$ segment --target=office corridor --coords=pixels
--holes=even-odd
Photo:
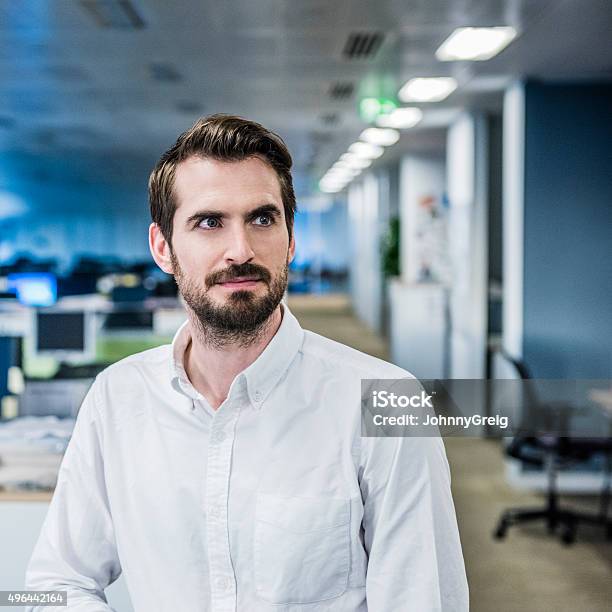
[[[507,507],[540,505],[544,503],[543,496],[511,489],[505,478],[501,444],[494,440],[449,438],[445,442],[453,479],[453,491],[470,587],[472,612],[538,612],[552,610],[559,612],[606,612],[612,600],[612,542],[606,542],[600,529],[580,525],[577,541],[572,547],[564,547],[556,537],[550,537],[542,523],[513,527],[504,542],[495,541],[491,535],[500,513]],[[297,296],[289,298],[289,306],[304,327],[384,359],[389,359],[385,342],[352,315],[348,301],[344,296]],[[573,506],[587,506],[592,510],[596,508],[596,499],[563,497],[562,501]]]

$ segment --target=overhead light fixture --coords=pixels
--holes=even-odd
[[[348,152],[341,155],[338,161],[341,162],[346,162],[349,166],[351,162],[355,160],[361,159],[361,158],[353,153],[348,153]]]
[[[352,168],[342,168],[332,167],[326,172],[325,177],[337,181],[342,181],[347,180],[351,178],[354,172]]]
[[[437,102],[443,100],[455,90],[457,86],[456,80],[451,77],[420,77],[411,79],[399,90],[398,95],[399,99],[404,102]]]
[[[490,59],[496,55],[512,42],[517,35],[516,30],[512,27],[504,26],[496,27],[465,27],[457,28],[442,44],[436,52],[437,59],[441,61],[482,61]]]
[[[334,184],[343,184],[347,182],[352,176],[352,174],[342,175],[328,172],[325,175],[322,180],[323,180],[327,183]]]
[[[390,112],[397,107],[397,103],[395,101],[388,98],[380,98],[368,97],[361,100],[359,104],[359,113],[362,120],[369,123],[375,120],[380,115]]]
[[[348,153],[353,153],[357,156],[363,159],[375,159],[380,157],[384,152],[384,148],[380,146],[364,142],[356,142],[351,145],[348,149]]]
[[[334,185],[338,185],[342,186],[351,180],[353,175],[347,175],[343,176],[331,174],[327,173],[322,180],[327,184]]]
[[[403,108],[399,108],[388,114],[379,117],[376,122],[378,126],[387,128],[406,129],[413,127],[421,121],[423,114],[419,108],[413,107],[405,107]]]
[[[347,161],[338,160],[328,171],[328,173],[331,172],[337,173],[348,174],[347,175],[351,173],[354,167],[352,164]]]
[[[329,183],[340,184],[346,182],[350,177],[350,175],[342,176],[327,172],[321,180],[326,181],[324,182]]]
[[[394,144],[399,140],[400,136],[399,132],[397,130],[388,128],[376,128],[372,127],[366,129],[361,133],[360,138],[362,141],[381,146],[390,146]]]
[[[325,193],[336,193],[340,191],[344,188],[344,185],[332,185],[327,183],[322,180],[319,183],[319,190]]]
[[[372,162],[372,159],[364,158],[360,158],[356,156],[348,160],[340,160],[332,167],[341,167],[345,168],[350,171],[352,171],[364,169],[370,166]],[[337,166],[338,163],[341,166]]]

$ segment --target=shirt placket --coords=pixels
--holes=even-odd
[[[231,459],[239,410],[236,403],[228,403],[212,418],[208,456],[206,482],[206,522],[212,607],[213,612],[236,612],[236,580],[231,559],[228,517],[228,502]]]

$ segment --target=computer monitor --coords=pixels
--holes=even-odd
[[[96,338],[95,313],[82,310],[69,311],[65,310],[50,310],[42,309],[35,312],[33,324],[34,356],[51,356],[61,361],[93,361],[95,357],[95,342]]]
[[[112,331],[119,330],[136,330],[146,332],[153,332],[153,312],[142,310],[115,310],[107,314],[103,327],[106,330]]]
[[[8,275],[7,282],[7,287],[9,291],[14,291],[19,302],[23,305],[37,307],[47,307],[55,304],[57,300],[57,281],[55,275],[50,273],[38,272],[31,272],[29,273],[12,273]]]

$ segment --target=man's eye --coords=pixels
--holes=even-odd
[[[273,222],[272,216],[268,214],[262,214],[257,216],[256,221],[259,221],[259,225],[267,226],[272,224]]]
[[[198,225],[206,229],[214,229],[220,226],[219,219],[218,219],[214,217],[206,217],[201,220]]]

